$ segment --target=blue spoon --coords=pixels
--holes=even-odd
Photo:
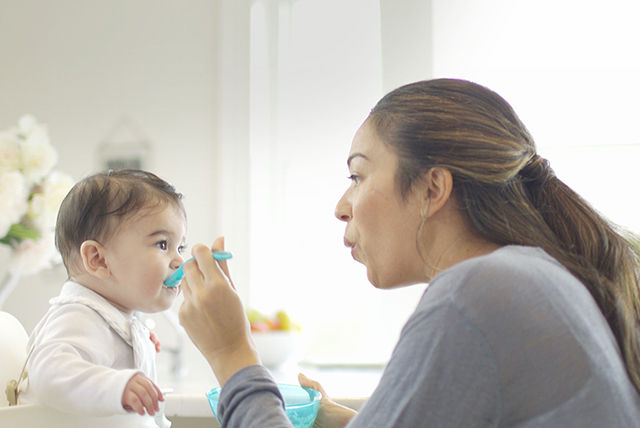
[[[176,287],[181,281],[184,275],[183,268],[186,263],[195,259],[191,258],[186,261],[171,275],[164,281],[164,286],[171,288]],[[220,261],[225,260],[232,258],[232,254],[228,252],[223,251],[212,252],[213,258]]]

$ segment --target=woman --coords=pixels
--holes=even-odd
[[[366,265],[369,282],[381,289],[426,282],[430,284],[402,332],[377,389],[358,415],[324,398],[315,426],[348,427],[549,426],[638,427],[640,422],[640,302],[638,294],[639,255],[637,249],[555,176],[548,163],[537,155],[533,140],[510,106],[502,98],[484,87],[465,81],[440,79],[406,85],[381,98],[354,138],[348,160],[352,183],[336,206],[336,216],[346,223],[345,242],[355,259]],[[223,388],[219,410],[224,427],[288,426],[279,395],[267,371],[260,366],[240,300],[234,290],[225,265],[215,266],[205,246],[193,248],[197,263],[187,264],[181,320],[192,338],[208,360]],[[213,250],[223,250],[223,240],[216,240]],[[318,384],[302,377],[301,383],[319,388]]]

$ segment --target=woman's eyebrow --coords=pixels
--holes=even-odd
[[[357,157],[361,157],[365,159],[366,160],[368,160],[367,155],[366,157],[363,153],[357,152],[352,154],[348,157],[347,162],[348,167],[349,167],[352,160],[353,159]]]

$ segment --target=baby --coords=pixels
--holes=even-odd
[[[96,415],[111,415],[129,412],[154,415],[164,398],[156,383],[155,355],[157,343],[149,331],[134,315],[135,311],[151,313],[168,309],[179,292],[178,288],[163,287],[163,281],[181,265],[186,229],[186,216],[180,194],[170,185],[152,173],[136,170],[120,170],[90,176],[77,183],[62,202],[56,226],[56,245],[62,256],[69,278],[64,284],[59,296],[50,301],[51,307],[35,328],[29,340],[28,383],[20,395],[20,402],[39,402],[66,412]],[[149,426],[155,426],[152,416],[145,416]]]

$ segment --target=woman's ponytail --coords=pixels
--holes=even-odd
[[[479,85],[466,81],[450,79],[436,79],[403,86],[384,96],[373,109],[369,118],[384,141],[396,151],[400,160],[396,181],[401,195],[405,196],[421,175],[434,166],[446,167],[452,172],[456,199],[476,231],[485,238],[501,245],[514,244],[540,247],[560,262],[582,282],[594,298],[616,337],[630,377],[636,388],[640,393],[640,257],[638,247],[598,213],[584,200],[557,177],[546,160],[537,155],[533,139],[509,104],[497,94]]]
[[[640,393],[640,250],[624,232],[616,230],[613,225],[598,213],[576,193],[554,176],[548,180],[535,191],[531,192],[531,202],[557,239],[557,244],[548,247],[538,244],[580,279],[594,298],[613,332],[621,351],[629,375],[636,388]]]

